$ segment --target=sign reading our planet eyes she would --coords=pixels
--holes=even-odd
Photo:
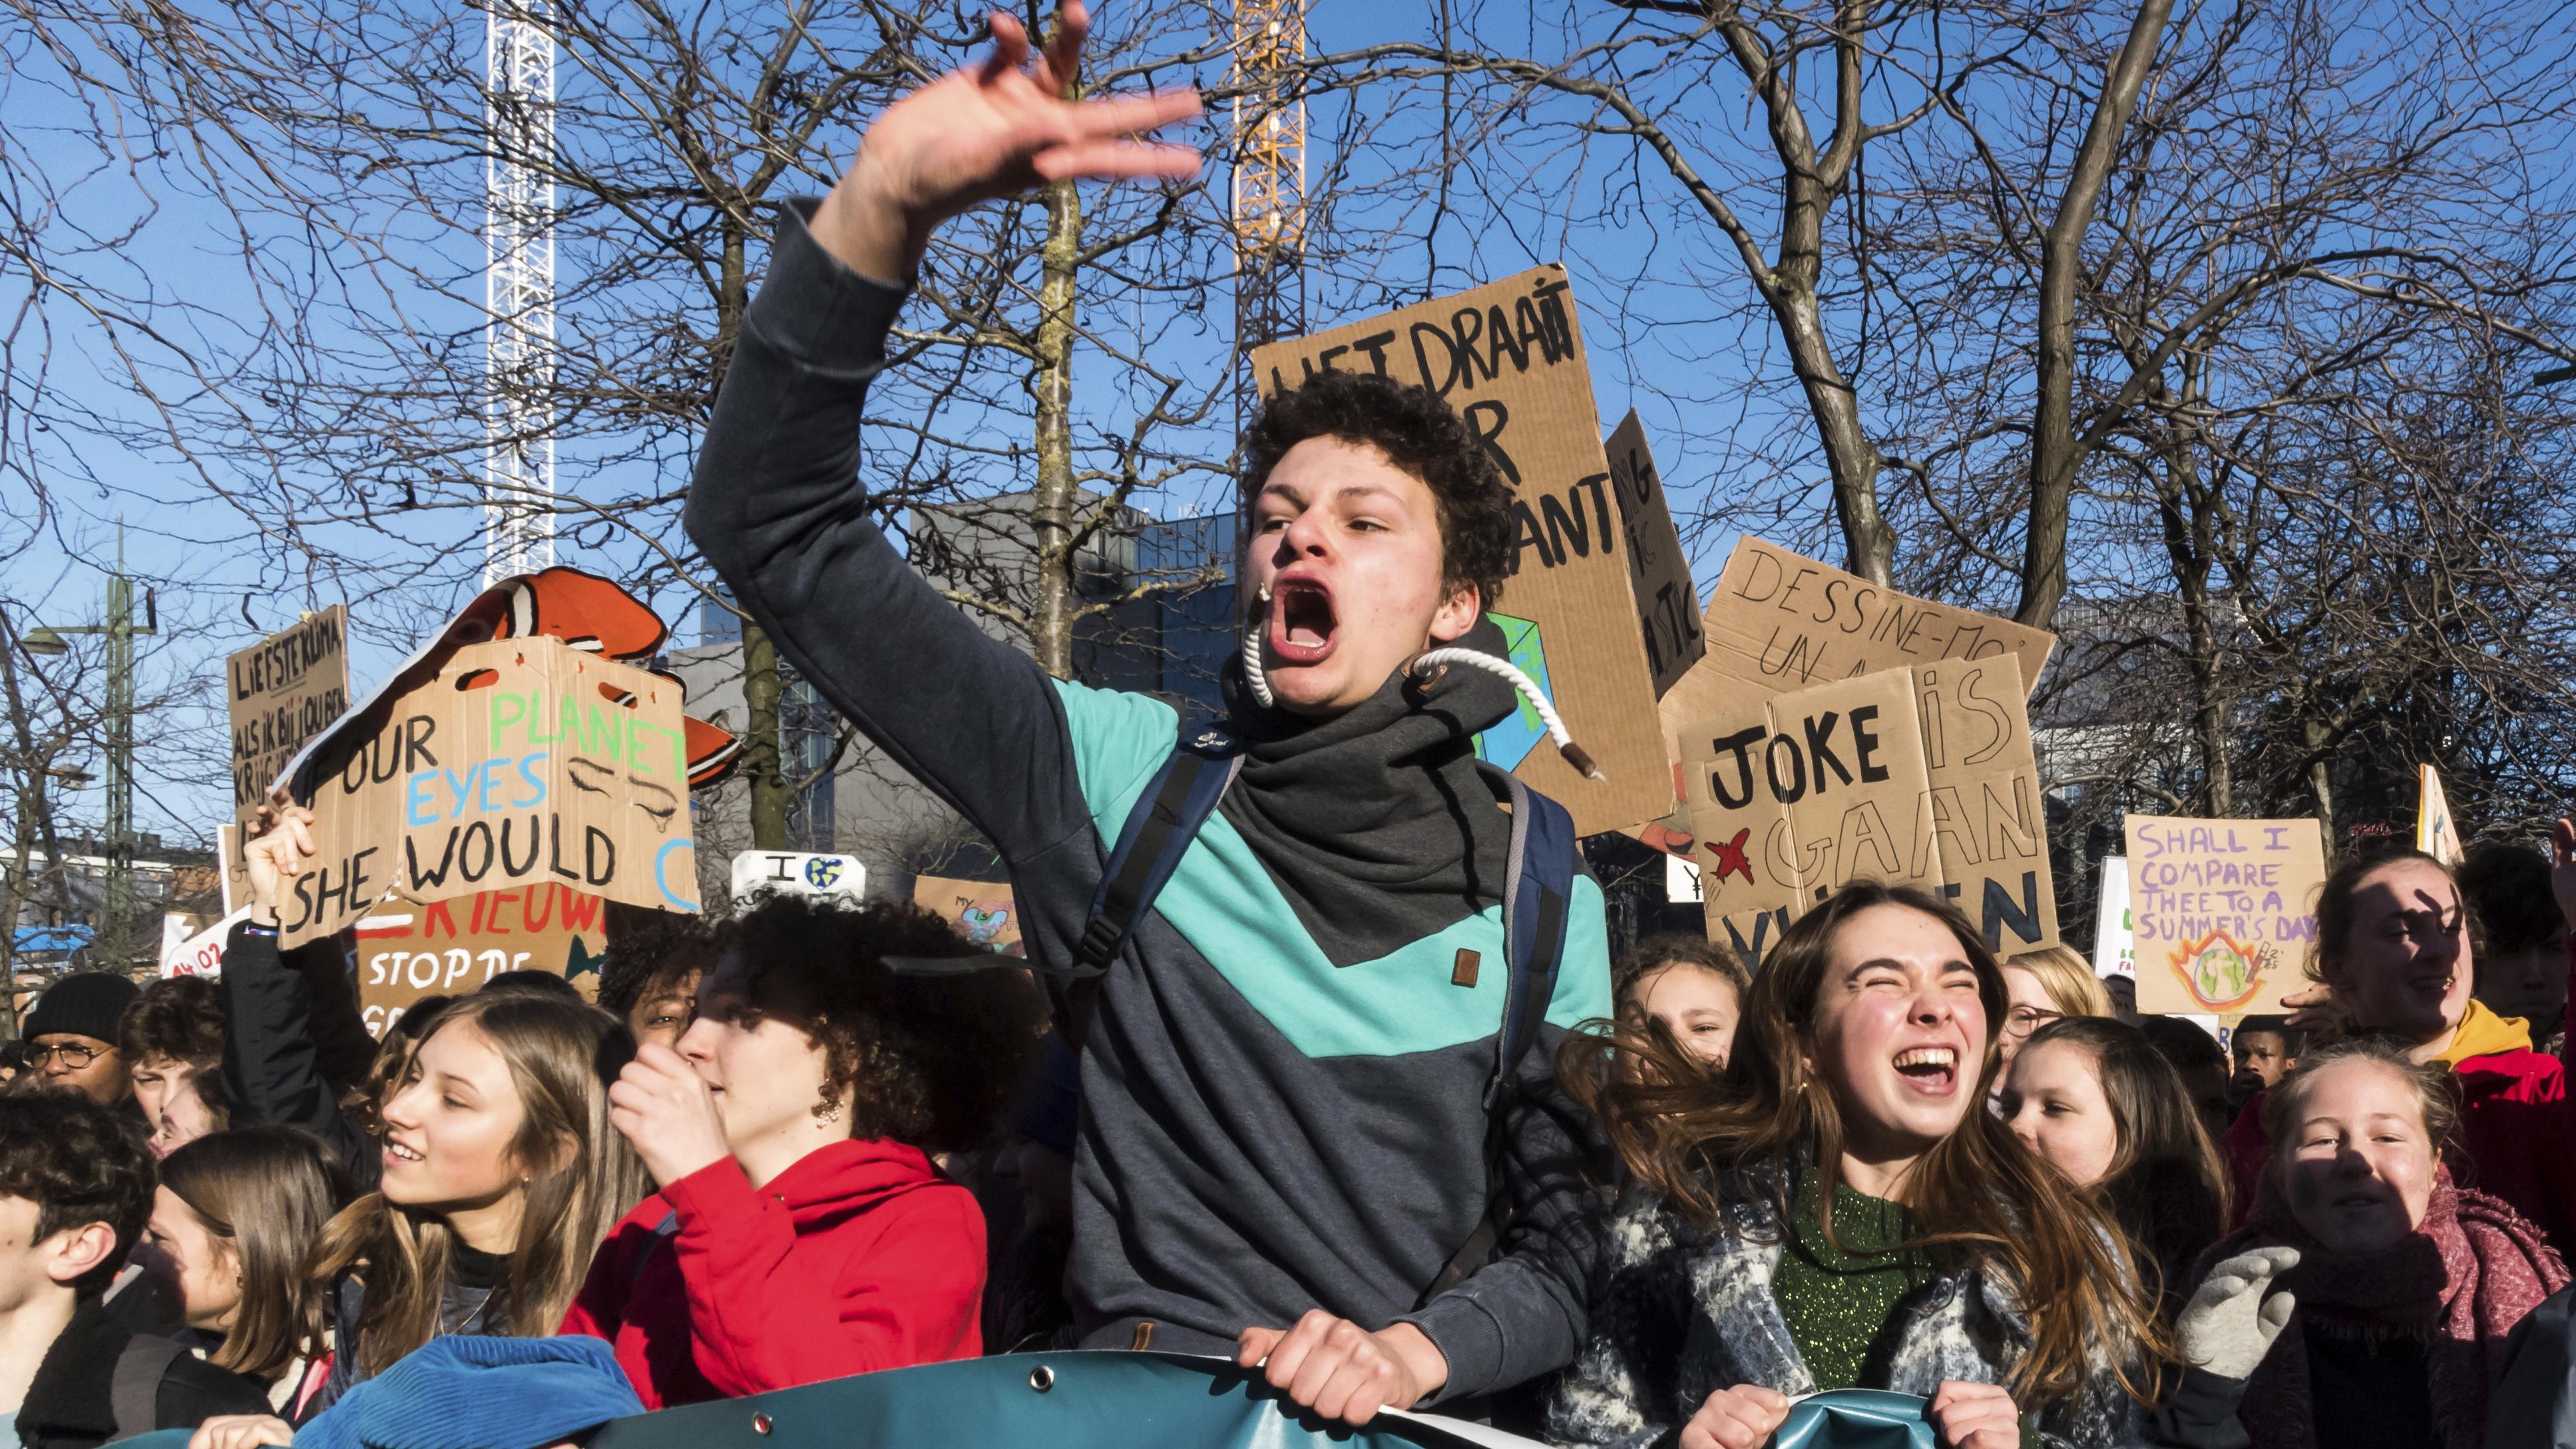
[[[288,946],[355,925],[396,889],[423,903],[546,884],[649,909],[692,911],[699,909],[679,683],[537,635],[460,647],[419,685],[375,701],[311,748],[295,767],[293,791],[314,813],[317,855],[280,907]]]

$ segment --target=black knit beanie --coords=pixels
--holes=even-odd
[[[137,998],[141,989],[126,976],[102,972],[83,972],[65,977],[43,993],[24,1024],[23,1036],[30,1041],[49,1034],[77,1034],[113,1045],[118,1039],[118,1023],[125,1008]]]

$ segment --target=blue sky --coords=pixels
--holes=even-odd
[[[1818,465],[1783,475],[1749,442],[1806,428],[1749,285],[1661,171],[1601,142],[1579,149],[1558,129],[1476,137],[1446,164],[1408,174],[1439,155],[1440,92],[1420,85],[1322,98],[1310,111],[1310,175],[1332,175],[1342,137],[1367,132],[1371,144],[1348,155],[1347,194],[1334,216],[1337,249],[1310,278],[1309,323],[1318,328],[1549,261],[1564,260],[1575,278],[1604,430],[1637,405],[1694,547],[1703,590],[1741,523],[1835,556]],[[257,483],[154,441],[154,413],[122,386],[106,330],[55,295],[42,317],[55,330],[45,404],[56,418],[92,420],[27,438],[56,512],[38,528],[24,477],[0,478],[17,551],[5,559],[5,593],[20,622],[85,623],[96,617],[120,519],[129,569],[157,585],[164,635],[148,647],[144,695],[174,701],[144,723],[142,830],[198,837],[226,814],[218,676],[222,657],[311,606],[350,603],[361,692],[475,585],[469,512],[407,514],[360,538],[388,577],[338,575],[277,547],[244,521],[258,510],[212,499],[213,488],[256,488]],[[116,159],[115,128],[132,123],[21,54],[15,77],[0,83],[0,123],[21,155],[77,182],[63,215],[98,238],[83,268],[162,304],[152,317],[183,346],[220,354],[247,346],[254,307],[241,246],[219,207],[177,165]],[[471,328],[480,250],[434,220],[385,218],[387,226],[410,226],[425,283],[415,295],[343,297],[343,305],[415,311],[434,330]],[[1742,171],[1715,177],[1760,229],[1769,204],[1759,135],[1733,75],[1719,70],[1687,104],[1697,136]],[[1313,48],[1324,53],[1391,39],[1434,40],[1441,10],[1317,1],[1312,20]],[[616,493],[675,484],[686,450],[633,459],[602,442],[565,448],[566,486]],[[1205,378],[1221,366],[1226,299],[1209,296],[1204,316],[1161,315],[1158,364]],[[1536,56],[1563,52],[1563,16],[1602,39],[1593,9],[1497,11],[1486,38]],[[1130,400],[1114,387],[1079,393],[1095,427],[1117,427]],[[1172,514],[1222,501],[1205,479],[1144,506]],[[189,379],[156,365],[154,380],[180,403],[203,403]],[[1207,456],[1224,452],[1223,417],[1199,430]],[[661,599],[688,641],[684,597]],[[1095,356],[1077,368],[1077,391],[1102,371]],[[1003,415],[987,424],[998,437],[1025,426]],[[1540,103],[1552,120],[1575,114],[1563,101]],[[95,820],[94,792],[74,812]],[[1122,300],[1094,304],[1112,320]],[[353,455],[352,473],[378,465]]]

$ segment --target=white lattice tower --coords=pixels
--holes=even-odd
[[[486,347],[485,582],[544,568],[553,563],[553,497],[555,476],[552,397],[554,377],[554,189],[544,168],[553,151],[555,49],[547,0],[495,0],[487,15],[487,298]]]
[[[1306,45],[1306,0],[1235,0],[1233,13],[1234,79],[1239,88],[1231,116],[1235,153],[1230,204],[1237,252],[1236,319],[1238,346],[1246,356],[1255,347],[1303,331],[1302,289],[1299,265],[1307,218],[1305,152],[1307,118],[1298,82]],[[1248,418],[1258,394],[1248,364],[1238,369],[1238,425]]]

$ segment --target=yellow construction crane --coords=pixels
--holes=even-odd
[[[1304,331],[1300,268],[1306,221],[1306,114],[1298,80],[1306,44],[1306,0],[1233,0],[1236,97],[1232,116],[1235,147],[1231,205],[1237,255],[1236,324],[1239,355],[1247,359],[1252,348]],[[1237,365],[1237,428],[1248,420],[1259,393],[1248,362]]]

